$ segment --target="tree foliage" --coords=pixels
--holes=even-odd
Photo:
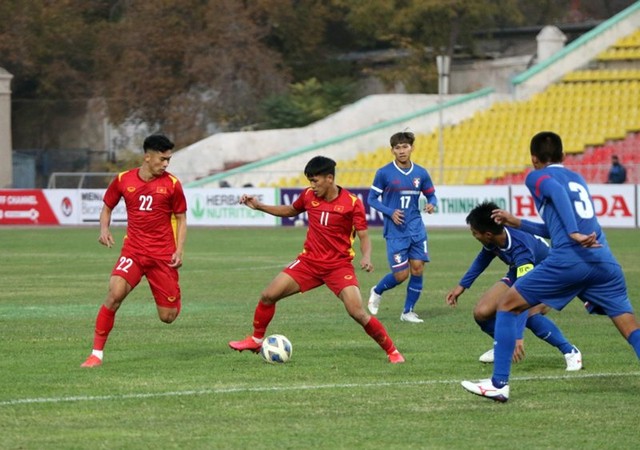
[[[66,106],[101,97],[112,123],[143,122],[172,134],[180,146],[204,137],[213,123],[220,130],[233,130],[264,121],[263,113],[269,111],[278,124],[291,117],[290,127],[339,108],[335,100],[350,98],[346,93],[327,92],[328,87],[346,89],[341,79],[355,80],[364,73],[381,79],[391,85],[400,83],[410,92],[435,92],[435,54],[454,54],[461,47],[473,52],[473,32],[478,30],[555,23],[567,19],[570,6],[578,4],[589,18],[618,11],[633,1],[565,0],[322,0],[1,0],[0,5],[0,65],[13,74],[14,111],[31,113],[30,123],[49,124],[49,133],[55,133],[52,119],[65,113]],[[344,62],[343,54],[390,48],[402,56],[380,65]]]

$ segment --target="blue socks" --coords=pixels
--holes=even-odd
[[[636,330],[632,332],[629,336],[627,340],[629,343],[633,348],[638,358],[640,359],[640,329],[636,329]]]
[[[403,314],[412,311],[420,296],[423,286],[423,276],[418,276],[410,275],[407,287],[407,292]],[[374,288],[374,291],[380,295],[384,292],[395,287],[399,284],[392,273],[388,273],[382,278]]]
[[[374,288],[374,291],[380,295],[386,291],[393,288],[399,284],[394,277],[393,273],[389,273],[384,276]]]
[[[422,276],[410,275],[409,282],[407,288],[407,293],[403,313],[407,313],[413,310],[415,305],[419,299],[423,286],[423,280]]]
[[[541,314],[536,314],[528,318],[526,325],[537,337],[545,341],[551,345],[557,348],[564,354],[571,353],[574,347],[565,337],[552,320]]]
[[[498,311],[496,317],[494,352],[494,364],[492,382],[494,386],[500,388],[508,384],[513,353],[515,349],[515,343],[517,335],[517,323],[518,315],[514,313],[502,311]]]

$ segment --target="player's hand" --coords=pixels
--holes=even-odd
[[[491,216],[494,221],[498,224],[510,226],[518,229],[522,221],[507,211],[501,209],[497,209],[492,211],[492,215]]]
[[[372,272],[374,269],[374,267],[369,258],[362,258],[360,264],[361,269],[365,270],[367,272]]]
[[[391,217],[392,221],[397,225],[402,225],[404,222],[404,212],[399,209],[395,209]]]
[[[516,363],[521,361],[523,360],[525,356],[524,343],[523,339],[518,339],[517,341],[516,339],[516,344],[512,358],[512,361]]]
[[[586,235],[579,233],[571,233],[570,236],[573,240],[579,243],[582,247],[591,248],[597,248],[603,246],[597,240],[596,233],[592,232],[590,235]]]
[[[433,204],[429,203],[427,203],[424,208],[424,211],[429,214],[431,214],[434,212],[435,208]]]
[[[453,307],[456,307],[458,298],[465,290],[465,288],[459,285],[458,285],[449,292],[446,297],[445,300],[447,304]]]
[[[176,269],[182,266],[182,258],[180,253],[177,252],[171,255],[171,261],[168,263],[169,267],[176,268]]]
[[[101,244],[110,248],[115,244],[115,240],[114,239],[109,231],[105,231],[107,232],[101,232],[100,237],[99,235],[98,242]]]
[[[259,202],[258,201],[254,196],[243,194],[239,201],[239,204],[243,204],[247,206],[252,209],[256,209]]]

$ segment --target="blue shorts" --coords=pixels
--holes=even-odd
[[[531,306],[542,303],[561,311],[575,296],[582,300],[590,313],[605,314],[610,317],[615,317],[625,313],[633,313],[633,309],[629,300],[624,275],[620,266],[614,263],[570,262],[555,261],[550,256],[523,277],[516,280],[513,286]]]
[[[408,236],[401,238],[390,238],[386,240],[387,256],[389,265],[392,272],[398,272],[407,269],[409,265],[409,260],[421,260],[426,262],[430,262],[426,237],[416,237]]]

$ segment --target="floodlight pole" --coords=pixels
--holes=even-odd
[[[436,59],[438,74],[438,99],[439,109],[438,107],[439,117],[439,184],[442,185],[444,181],[444,151],[443,128],[443,106],[444,100],[443,96],[448,94],[448,88],[450,64],[450,56],[438,55]]]

